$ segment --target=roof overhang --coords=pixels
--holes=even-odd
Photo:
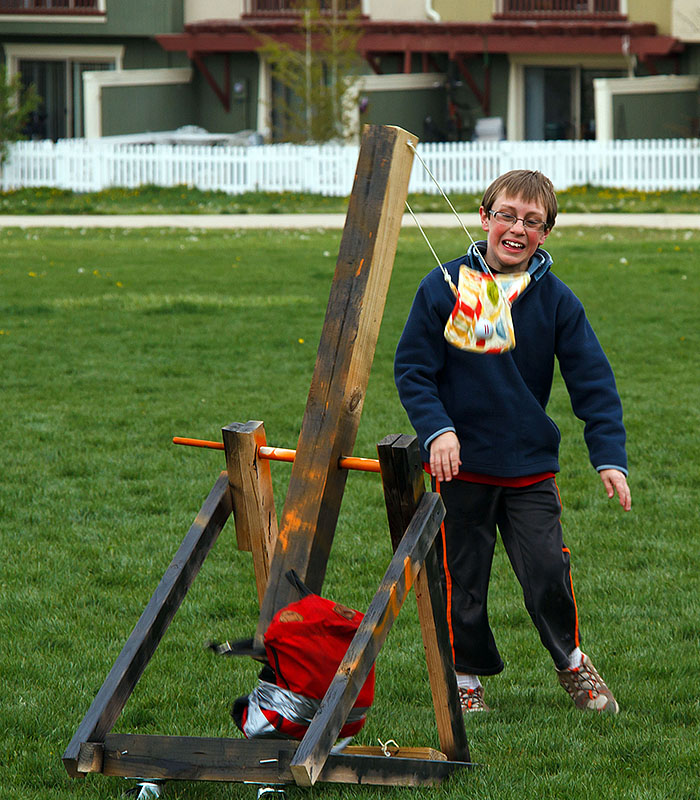
[[[358,23],[363,31],[357,48],[362,56],[395,53],[415,53],[446,54],[450,57],[481,54],[565,53],[634,55],[643,59],[675,55],[683,50],[683,43],[674,37],[658,34],[654,24],[619,21],[494,21],[486,23],[449,23],[377,21],[362,18]],[[182,34],[163,34],[155,37],[164,50],[189,53],[227,53],[256,51],[266,36],[300,50],[306,45],[296,19],[252,19],[239,21],[206,21],[188,25]]]

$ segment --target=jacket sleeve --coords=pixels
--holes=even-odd
[[[596,469],[617,468],[627,474],[626,435],[623,423],[622,406],[611,366],[586,316],[582,305],[573,294],[563,299],[558,310],[556,352],[562,375],[568,390],[574,414],[584,422],[584,438],[588,448],[591,462]]]
[[[445,299],[440,296],[437,302],[433,296],[441,290],[449,291],[443,281],[431,280],[430,274],[420,285],[398,344],[395,359],[394,370],[395,380],[400,399],[424,449],[428,448],[431,441],[441,433],[455,430],[453,422],[448,415],[440,398],[438,383],[445,360],[447,344],[444,338],[444,328],[446,320],[445,309],[440,310],[437,305],[445,305]]]

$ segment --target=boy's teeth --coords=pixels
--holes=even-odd
[[[524,244],[510,240],[506,240],[505,239],[504,244],[510,247],[515,247],[520,249],[524,248]]]

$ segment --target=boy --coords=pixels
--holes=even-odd
[[[497,674],[504,668],[487,617],[487,593],[497,527],[523,592],[526,608],[554,662],[559,681],[579,709],[617,713],[618,704],[587,656],[579,650],[578,620],[569,567],[569,552],[563,543],[560,523],[561,505],[554,476],[558,469],[559,430],[545,412],[551,389],[556,356],[576,415],[585,422],[584,436],[592,463],[599,474],[609,498],[617,494],[624,511],[631,508],[621,404],[612,371],[577,298],[550,270],[552,257],[541,248],[556,222],[557,202],[552,183],[538,171],[518,170],[501,175],[485,192],[479,212],[486,240],[471,245],[467,254],[444,265],[456,287],[461,264],[481,273],[486,272],[475,249],[479,249],[492,274],[520,275],[527,284],[511,306],[516,348],[502,352],[469,352],[445,341],[444,328],[455,307],[455,295],[440,269],[432,270],[420,285],[396,351],[395,376],[400,398],[420,441],[423,457],[448,511],[438,543],[447,613],[463,712],[488,711],[479,676]]]

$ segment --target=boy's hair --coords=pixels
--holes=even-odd
[[[509,196],[522,198],[526,202],[538,202],[542,204],[546,213],[546,220],[547,230],[554,226],[557,214],[557,200],[552,182],[545,175],[538,171],[524,170],[512,170],[500,176],[486,189],[481,204],[486,212],[490,211],[499,194],[504,193]]]

